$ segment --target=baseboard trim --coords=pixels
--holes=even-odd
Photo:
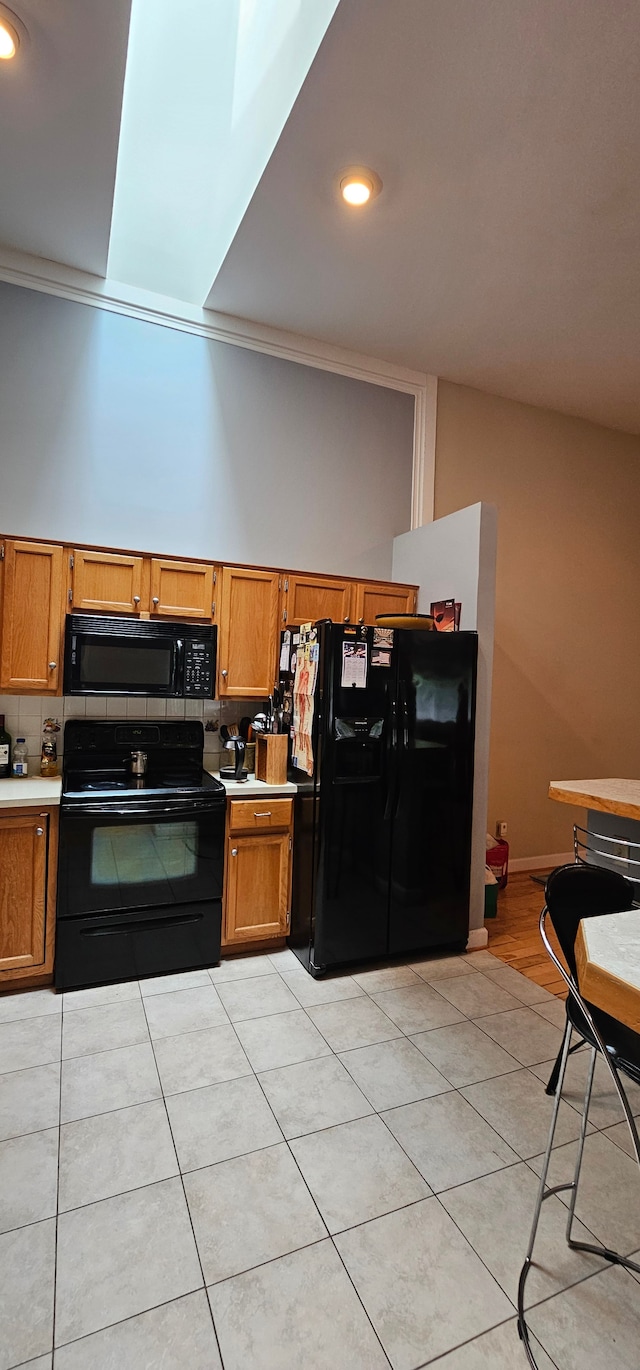
[[[484,948],[488,945],[488,931],[485,926],[480,928],[470,929],[469,931],[466,949],[467,951],[476,950]]]
[[[554,868],[574,861],[574,853],[571,851],[518,858],[509,860],[509,872],[523,872]]]

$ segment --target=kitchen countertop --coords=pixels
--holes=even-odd
[[[294,796],[297,792],[297,785],[292,782],[285,782],[279,785],[272,785],[256,780],[253,775],[243,782],[221,779],[219,772],[211,770],[209,773],[223,784],[229,797],[246,798],[261,796]]]
[[[640,821],[640,780],[615,778],[600,779],[565,781],[551,781],[549,788],[549,798],[562,802],[585,807],[591,810],[612,814]]]
[[[43,804],[50,805],[59,805],[62,783],[60,778],[45,779],[38,776],[14,779],[15,778],[0,779],[0,809],[19,807],[36,807]]]

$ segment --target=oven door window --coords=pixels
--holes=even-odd
[[[59,916],[79,916],[87,913],[158,907],[222,897],[224,809],[221,805],[221,810],[193,816],[131,817],[100,815],[65,815],[61,824],[59,874]]]
[[[167,883],[171,887],[182,880],[194,877],[197,871],[198,851],[198,828],[196,822],[183,821],[178,823],[148,824],[137,827],[124,825],[94,830],[92,837],[91,866],[91,885],[132,886]]]
[[[177,642],[169,638],[160,637],[142,642],[124,639],[96,637],[81,638],[78,642],[74,686],[82,692],[115,693],[138,693],[147,695],[170,696],[177,692]]]

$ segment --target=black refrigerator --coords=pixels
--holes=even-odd
[[[311,775],[294,766],[291,775],[299,787],[296,799],[291,929],[289,944],[310,973],[317,976],[334,966],[445,946],[463,948],[468,936],[477,652],[477,634],[469,632],[441,633],[407,629],[355,628],[323,620],[311,630],[310,652],[316,663],[310,748],[292,744],[293,760],[301,751]],[[285,705],[293,710],[296,655],[305,648],[305,634],[283,633],[280,686]]]

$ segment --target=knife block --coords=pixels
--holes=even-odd
[[[256,739],[256,749],[255,772],[256,779],[271,785],[282,785],[287,783],[288,735],[284,734],[257,734]]]

